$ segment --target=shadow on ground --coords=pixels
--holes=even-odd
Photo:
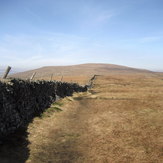
[[[27,138],[28,138],[27,127],[25,127],[18,130],[13,134],[11,134],[2,141],[0,145],[0,163],[23,163],[28,159],[29,155],[29,151],[28,146],[29,142]]]

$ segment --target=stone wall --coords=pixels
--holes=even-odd
[[[51,105],[51,103],[55,101],[56,97],[56,95],[60,97],[70,96],[75,92],[82,92],[87,91],[87,86],[79,86],[78,84],[72,83],[59,82],[45,81],[29,82],[31,81],[19,80],[14,79],[6,82],[0,82],[0,138],[2,138],[7,135],[14,132],[17,129],[29,123],[34,117],[39,115],[47,108]]]

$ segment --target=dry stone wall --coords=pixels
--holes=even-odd
[[[34,82],[22,80],[18,80],[14,79],[7,82],[0,82],[0,139],[9,134],[12,133],[20,127],[21,127],[29,123],[33,118],[41,113],[47,108],[56,100],[56,96],[62,97],[62,98],[66,96],[70,96],[75,92],[82,92],[87,91],[87,86],[79,86],[78,84],[74,83],[57,82],[47,81],[38,81]]]

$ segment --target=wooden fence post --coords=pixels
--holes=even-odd
[[[33,80],[34,76],[35,78],[36,73],[35,71],[30,78],[30,80]]]
[[[62,83],[63,76],[62,74],[61,81]]]
[[[8,66],[4,74],[3,79],[6,79],[8,74],[9,74],[9,73],[11,69],[11,68],[12,67]]]
[[[51,82],[53,78],[53,74],[51,74]]]

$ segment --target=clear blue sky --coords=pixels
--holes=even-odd
[[[163,0],[0,0],[0,66],[10,65],[14,67],[33,68],[51,65],[67,65],[85,63],[108,63],[125,65],[133,67],[144,68],[154,70],[163,70]]]

